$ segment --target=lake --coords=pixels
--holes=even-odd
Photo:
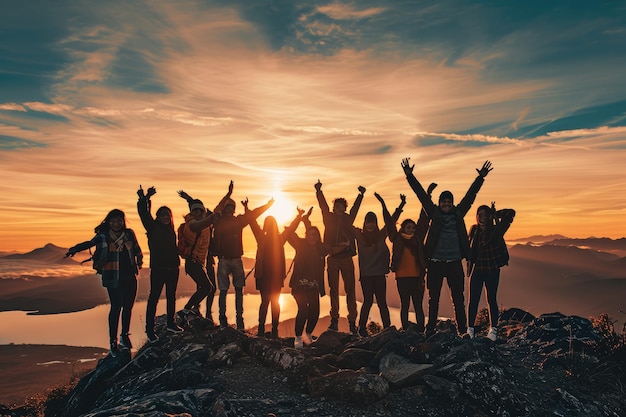
[[[30,315],[22,311],[0,312],[0,344],[40,344],[100,347],[109,349],[107,320],[109,309],[109,304],[83,311],[70,313],[46,315]],[[131,339],[135,347],[139,347],[146,343],[145,324],[146,301],[135,302],[131,324]],[[260,295],[247,293],[244,297],[244,320],[247,328],[255,327],[258,323],[258,309],[260,302]],[[297,305],[291,294],[283,293],[281,297],[281,321],[294,318],[297,312]],[[227,294],[227,316],[230,324],[235,324],[235,307],[234,294]],[[321,298],[320,317],[328,316],[330,309],[330,298],[326,296]],[[401,328],[399,309],[390,308],[392,325]],[[382,323],[376,303],[370,311],[369,321]],[[347,314],[345,296],[340,296],[340,315],[345,318]],[[157,305],[157,315],[165,314],[166,303],[162,298]],[[218,319],[218,301],[216,296],[213,307],[213,318]],[[184,306],[188,298],[180,298],[176,301],[178,310]],[[318,334],[325,330],[319,323],[314,334]],[[414,321],[414,316],[411,311],[410,320]],[[269,314],[266,323],[272,322]],[[205,302],[200,310],[204,313]],[[361,303],[356,303],[360,312]]]

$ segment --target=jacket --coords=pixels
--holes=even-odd
[[[431,258],[440,236],[442,228],[442,220],[443,214],[439,208],[432,200],[423,187],[412,173],[406,175],[408,183],[416,194],[431,222],[424,246],[426,258]],[[453,207],[451,213],[455,216],[456,224],[456,230],[460,247],[460,251],[462,258],[468,259],[470,255],[470,250],[467,232],[464,219],[476,198],[477,194],[484,182],[484,178],[478,175],[459,204]]]
[[[153,218],[150,212],[151,201],[142,196],[137,203],[138,213],[142,223],[147,233],[150,256],[150,268],[176,268],[180,265],[180,261],[177,250],[176,234],[172,226],[164,224]]]
[[[328,204],[321,189],[316,191],[316,195],[320,209],[321,209],[324,226],[323,242],[331,249],[331,256],[352,256],[356,255],[356,244],[352,226],[357,214],[364,196],[359,193],[349,213],[336,214],[330,211]],[[340,252],[334,253],[332,249],[338,247],[340,243],[348,241],[349,245],[345,249]]]

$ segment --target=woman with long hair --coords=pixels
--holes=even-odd
[[[96,234],[91,240],[79,244],[69,249],[66,256],[72,256],[76,253],[94,246],[96,247],[93,257],[95,270],[102,276],[103,286],[107,288],[110,302],[110,310],[108,318],[111,356],[116,356],[120,348],[129,350],[133,347],[129,337],[131,315],[137,291],[137,276],[143,262],[143,255],[133,230],[126,227],[125,213],[117,208],[109,212],[101,223],[94,228]],[[117,332],[121,316],[121,327],[120,342],[118,346]]]
[[[256,288],[260,291],[261,299],[259,310],[258,335],[265,336],[265,324],[268,308],[271,304],[271,313],[272,327],[271,334],[272,338],[277,338],[280,312],[279,298],[286,276],[286,266],[284,248],[288,236],[295,231],[301,219],[301,212],[281,234],[279,233],[276,219],[272,216],[266,216],[262,230],[255,219],[249,223],[257,242],[257,249],[255,267]],[[246,200],[242,202],[246,210],[248,201]]]
[[[490,322],[491,327],[486,337],[493,341],[497,341],[497,329],[499,314],[497,295],[501,267],[508,264],[508,251],[504,239],[504,235],[508,230],[515,216],[515,209],[505,209],[496,211],[494,202],[491,207],[484,205],[478,207],[476,217],[476,224],[471,227],[469,235],[470,251],[470,258],[468,262],[468,274],[470,278],[469,289],[468,322],[467,335],[472,339],[475,334],[474,326],[482,290],[484,285],[489,308]]]
[[[137,204],[138,213],[143,225],[146,230],[150,252],[150,291],[147,304],[146,315],[146,332],[149,342],[154,342],[158,340],[155,329],[155,319],[157,304],[164,286],[166,290],[166,304],[167,330],[173,332],[179,332],[183,330],[175,323],[176,301],[176,292],[179,275],[180,262],[177,250],[176,233],[174,227],[172,211],[168,206],[160,206],[156,212],[156,219],[151,216],[151,198],[156,192],[155,187],[149,187],[145,194],[141,186],[137,192],[139,197]]]
[[[358,249],[359,279],[363,294],[363,302],[359,316],[358,334],[363,337],[368,335],[366,326],[369,314],[375,297],[380,312],[383,328],[390,327],[390,317],[386,299],[386,279],[390,269],[390,253],[386,242],[387,236],[387,228],[379,229],[378,220],[375,212],[368,212],[365,216],[363,228],[354,230]],[[398,219],[406,202],[404,197],[392,216],[394,223]]]

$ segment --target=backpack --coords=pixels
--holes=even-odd
[[[186,259],[190,257],[196,244],[199,237],[200,233],[196,233],[195,241],[191,245],[185,238],[185,233],[184,233],[187,222],[180,224],[177,230],[177,238],[178,236],[177,245],[177,249],[178,255],[184,259]]]

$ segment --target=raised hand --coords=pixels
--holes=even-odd
[[[362,186],[360,186],[359,185],[358,190],[361,194],[364,194],[366,192],[366,188]]]
[[[406,204],[406,195],[404,194],[400,194],[400,198],[401,202],[403,205]]]
[[[228,191],[229,194],[232,194],[234,187],[234,183],[232,179],[229,184]]]
[[[431,183],[428,187],[427,192],[429,196],[431,196],[433,191],[437,186],[438,184],[435,183]]]
[[[177,193],[180,197],[186,200],[192,199],[191,198],[186,192],[182,190],[178,190]]]
[[[153,186],[151,186],[147,191],[147,198],[149,198],[153,195],[156,194],[156,188]]]
[[[492,164],[491,162],[487,160],[483,165],[481,169],[476,169],[480,177],[485,178],[489,172],[494,168],[492,168]]]
[[[308,219],[310,216],[313,210],[313,206],[311,206],[307,212],[303,217],[304,218]]]
[[[298,216],[301,217],[303,216],[305,212],[304,209],[302,209],[298,207],[297,208]]]
[[[244,208],[246,212],[249,211],[248,205],[249,201],[248,197],[245,198],[245,199],[241,201],[241,203]]]
[[[322,184],[318,178],[317,184],[316,182],[315,186],[314,184],[316,191],[320,191],[322,187]]]
[[[144,191],[141,185],[140,184],[138,191],[137,189],[137,194],[140,198],[144,198],[145,197],[144,192]],[[66,256],[67,258],[67,255]]]
[[[403,159],[402,160],[401,165],[403,169],[405,174],[408,175],[412,173],[414,168],[414,165],[411,166],[409,162],[410,160],[410,158],[405,158]]]
[[[382,203],[383,201],[383,197],[382,199],[381,195],[376,192],[375,191],[374,195],[377,199],[378,201]]]

